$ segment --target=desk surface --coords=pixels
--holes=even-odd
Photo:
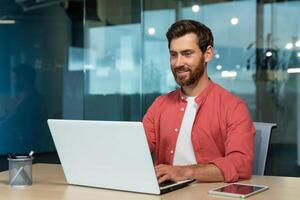
[[[226,183],[200,183],[191,185],[185,188],[168,193],[161,196],[118,191],[86,187],[67,185],[62,169],[60,165],[46,164],[37,164],[33,166],[33,186],[22,188],[12,188],[8,186],[8,172],[0,172],[0,199],[13,200],[30,200],[75,200],[79,199],[96,200],[102,199],[105,200],[180,200],[203,200],[224,199],[226,198],[209,196],[206,192],[210,189],[224,185]],[[247,183],[267,185],[271,188],[266,191],[247,198],[250,200],[266,200],[270,199],[275,200],[283,200],[281,199],[294,200],[300,200],[300,178],[265,176],[253,176],[251,180],[243,181],[241,182]],[[234,200],[238,198],[230,198]]]

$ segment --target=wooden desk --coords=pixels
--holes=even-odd
[[[12,188],[8,186],[8,172],[0,172],[0,199],[11,200],[90,200],[204,200],[223,199],[225,198],[209,196],[207,192],[209,189],[220,186],[225,185],[225,183],[206,183],[194,184],[188,187],[165,194],[161,196],[118,191],[68,185],[66,182],[62,169],[60,165],[46,164],[37,164],[33,166],[33,186],[22,188]],[[244,181],[244,183],[263,184],[270,186],[270,189],[262,193],[257,194],[248,198],[250,200],[285,200],[300,200],[300,178],[263,176],[253,176],[252,180]]]

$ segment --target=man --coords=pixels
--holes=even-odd
[[[251,177],[254,151],[254,141],[255,129],[250,116],[245,102],[238,98],[210,80],[207,73],[207,63],[213,58],[213,36],[209,28],[198,22],[190,20],[182,20],[175,23],[171,26],[166,34],[168,40],[169,46],[171,70],[177,83],[182,87],[172,92],[158,97],[150,107],[144,117],[143,122],[151,152],[155,154],[155,169],[159,183],[169,180],[178,181],[188,179],[195,179],[202,182],[214,182],[219,181],[232,182],[242,179],[247,179]]]

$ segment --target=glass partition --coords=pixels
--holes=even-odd
[[[85,55],[84,68],[85,74],[84,89],[84,119],[112,120],[141,120],[141,103],[140,99],[142,90],[141,86],[142,80],[142,54],[141,50],[142,40],[141,33],[142,33],[140,16],[141,8],[139,0],[131,1],[115,1],[104,0],[100,1],[86,1],[87,8],[91,8],[97,17],[87,15],[85,23]],[[119,6],[115,7],[116,2]]]
[[[74,104],[75,100],[73,92],[69,89],[68,80],[68,66],[78,62],[72,57],[77,57],[82,64],[84,62],[78,58],[78,46],[83,46],[83,42],[80,42],[80,36],[83,36],[83,1],[66,1],[58,0],[54,1],[46,0],[41,1],[29,0],[0,0],[0,7],[0,123],[0,170],[7,169],[7,163],[6,156],[8,152],[19,154],[28,154],[30,150],[35,150],[35,162],[59,162],[55,151],[55,147],[47,125],[47,119],[52,118],[83,118],[83,113],[70,113],[65,109],[66,101],[63,99],[68,100],[69,105],[73,103],[73,110],[84,106],[78,104]],[[80,87],[83,83],[76,80]],[[83,99],[82,94],[79,98]]]

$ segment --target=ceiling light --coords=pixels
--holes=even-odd
[[[222,66],[221,65],[217,65],[216,68],[217,70],[221,70],[222,68]]]
[[[233,19],[232,17],[230,21],[232,25],[237,25],[239,23],[239,19],[235,17],[233,17]]]
[[[155,28],[152,27],[148,29],[149,36],[150,35],[154,35],[156,31]]]
[[[200,7],[199,5],[193,5],[192,7],[192,11],[196,13],[199,11]]]
[[[300,59],[300,52],[298,52],[297,54],[297,58],[298,56]]]
[[[272,56],[272,52],[271,51],[267,51],[266,54],[267,57],[271,57]]]
[[[0,20],[0,24],[14,24],[17,22],[14,20]]]
[[[287,69],[287,72],[290,73],[300,73],[300,68],[291,68]]]
[[[300,47],[300,40],[298,40],[295,44],[296,47]]]
[[[220,54],[215,54],[215,58],[218,59],[220,58]]]
[[[237,72],[235,71],[222,71],[221,74],[222,77],[228,78],[232,78],[237,76]]]
[[[287,43],[285,47],[287,50],[288,48],[288,50],[293,48],[293,44],[291,43]]]

